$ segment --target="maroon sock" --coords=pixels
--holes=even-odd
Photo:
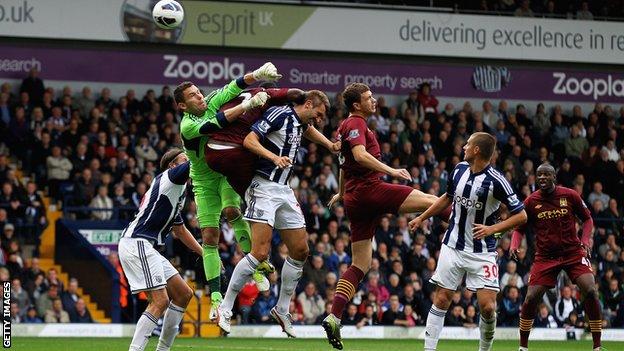
[[[584,302],[584,309],[586,314],[585,319],[588,323],[593,340],[593,347],[597,348],[601,346],[601,340],[602,318],[600,309],[600,305],[598,299],[594,297],[587,297]]]
[[[523,305],[521,310],[519,327],[520,337],[520,347],[528,347],[528,340],[533,323],[536,316],[537,309],[537,305],[534,303],[530,303],[525,301]]]
[[[331,311],[336,317],[341,319],[342,317],[345,306],[355,294],[358,284],[364,278],[364,273],[360,269],[353,265],[351,265],[339,280],[337,284],[335,296],[333,302]]]
[[[449,222],[451,213],[452,211],[452,206],[448,206],[448,207],[438,214],[436,217],[445,222]]]

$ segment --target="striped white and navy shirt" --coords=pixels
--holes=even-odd
[[[148,190],[144,195],[139,206],[139,210],[134,219],[122,233],[122,237],[143,238],[159,245],[163,245],[166,237],[171,231],[171,226],[182,224],[183,220],[180,213],[185,201],[186,189],[186,183],[189,178],[190,162],[189,161],[161,173],[154,178]]]
[[[461,162],[456,166],[451,175],[446,195],[452,198],[452,211],[449,225],[442,243],[458,250],[477,253],[486,252],[495,252],[496,240],[493,235],[480,240],[473,239],[473,224],[493,225],[498,221],[500,204],[504,203],[512,214],[516,214],[525,208],[514,192],[510,184],[500,172],[488,165],[485,169],[477,173],[472,173],[468,162]]]
[[[299,146],[300,146],[302,134],[307,127],[307,124],[303,124],[291,105],[277,106],[269,108],[263,115],[250,129],[259,136],[263,146],[270,151],[279,156],[287,156],[291,161],[294,164]],[[274,182],[285,185],[287,184],[292,171],[292,167],[281,169],[268,159],[260,158],[257,164],[256,174]]]

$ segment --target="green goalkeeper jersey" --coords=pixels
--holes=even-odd
[[[205,161],[204,156],[204,148],[209,139],[207,134],[211,131],[223,128],[226,121],[223,114],[220,119],[217,115],[218,109],[224,104],[239,95],[246,86],[242,77],[232,81],[227,85],[220,89],[210,92],[204,99],[207,105],[207,108],[203,115],[199,116],[184,112],[180,127],[182,140],[185,152],[191,162],[190,175],[195,185],[204,178],[214,172],[209,167]]]

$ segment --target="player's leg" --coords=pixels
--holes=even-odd
[[[557,277],[561,269],[558,260],[545,260],[536,257],[529,274],[527,295],[521,309],[520,320],[519,324],[520,334],[519,351],[528,351],[528,341],[533,322],[537,314],[537,310],[539,305],[542,301],[543,296],[548,290],[556,285]]]
[[[439,260],[434,274],[429,281],[437,286],[432,306],[428,314],[426,323],[424,349],[427,351],[436,350],[440,334],[444,325],[445,316],[450,305],[453,294],[461,284],[466,271],[460,265],[460,261],[457,250],[451,248],[446,245],[442,245],[441,251],[439,257],[444,259]]]
[[[437,285],[432,305],[427,318],[425,332],[424,350],[436,350],[439,339],[439,336],[443,327],[446,313],[450,305],[455,290],[451,290]]]
[[[194,182],[193,190],[197,207],[197,217],[201,230],[203,255],[203,264],[206,281],[211,293],[211,306],[210,317],[212,321],[217,318],[216,309],[222,300],[220,278],[222,264],[218,251],[220,215],[221,217],[221,200],[218,188],[219,182],[219,178],[211,174],[207,178],[200,181]]]
[[[169,302],[169,299],[165,288],[160,288],[160,289],[147,292],[149,297],[150,302],[138,321],[130,346],[129,351],[143,351],[153,331],[156,327],[159,319],[165,311]]]
[[[585,320],[589,327],[592,337],[594,350],[600,350],[601,344],[602,316],[597,288],[594,275],[591,271],[591,262],[584,256],[578,258],[576,262],[571,266],[566,267],[569,277],[579,286],[582,296],[582,301],[585,313]]]
[[[431,206],[438,198],[437,196],[425,193],[419,190],[413,189],[405,199],[399,208],[398,212],[402,214],[406,213],[423,212]]]
[[[480,332],[480,340],[479,347],[480,351],[487,351],[491,350],[496,326],[496,299],[498,292],[497,290],[492,290],[487,288],[477,289],[477,298],[481,315],[479,324]]]
[[[299,281],[303,273],[303,267],[309,253],[309,249],[307,241],[308,236],[304,227],[297,229],[288,229],[280,230],[281,237],[288,249],[289,254],[283,266],[281,273],[281,284],[279,296],[277,304],[271,311],[271,315],[280,325],[285,333],[290,337],[296,337],[289,313],[290,302]]]
[[[529,337],[537,311],[538,306],[542,300],[544,294],[550,288],[542,285],[530,285],[527,290],[527,294],[521,310],[519,326],[520,342],[520,350],[524,351],[528,350],[528,341]]]
[[[270,224],[259,222],[252,222],[251,226],[253,238],[251,252],[238,262],[234,269],[224,298],[219,308],[220,319],[218,324],[224,332],[230,333],[230,319],[232,315],[232,310],[237,296],[247,281],[251,279],[259,264],[263,261],[267,259],[269,254],[273,228]]]
[[[193,295],[193,291],[167,259],[162,256],[165,276],[167,280],[167,291],[168,295],[171,299],[164,314],[162,329],[156,351],[169,351],[175,338],[178,333],[179,326],[182,320],[187,307]]]
[[[491,350],[496,326],[496,298],[500,289],[498,277],[498,266],[496,260],[497,255],[496,252],[487,252],[477,253],[462,251],[458,251],[461,257],[467,273],[466,280],[466,288],[477,291],[477,298],[480,310],[480,321],[479,325],[480,331],[480,338],[479,347],[480,351],[487,351]]]
[[[168,305],[168,297],[165,287],[164,273],[161,259],[161,255],[157,253],[147,241],[141,239],[127,238],[121,238],[118,247],[119,259],[133,294],[143,291],[147,291],[150,296],[150,302],[138,321],[133,338],[131,342],[129,350],[134,351],[143,351],[148,340],[157,325],[158,320]]]

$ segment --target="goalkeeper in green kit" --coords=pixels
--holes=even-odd
[[[250,226],[242,217],[240,210],[241,199],[223,175],[210,169],[204,158],[204,149],[211,133],[233,122],[246,111],[264,105],[268,98],[268,93],[261,92],[233,107],[222,112],[217,112],[222,105],[239,95],[247,86],[258,81],[275,81],[281,77],[274,65],[268,62],[251,73],[232,81],[221,89],[211,92],[204,97],[199,88],[191,82],[184,82],[178,85],[174,92],[174,98],[178,107],[183,113],[180,130],[185,152],[191,162],[190,172],[197,209],[197,217],[201,229],[203,254],[203,264],[208,285],[211,292],[211,307],[210,316],[211,320],[217,319],[217,309],[222,299],[220,288],[221,262],[218,250],[220,217],[222,213],[233,227],[237,241],[244,252],[248,253],[251,249]],[[268,290],[269,286],[268,281],[264,275],[274,270],[271,264],[265,261],[259,265],[253,277],[260,290]]]

